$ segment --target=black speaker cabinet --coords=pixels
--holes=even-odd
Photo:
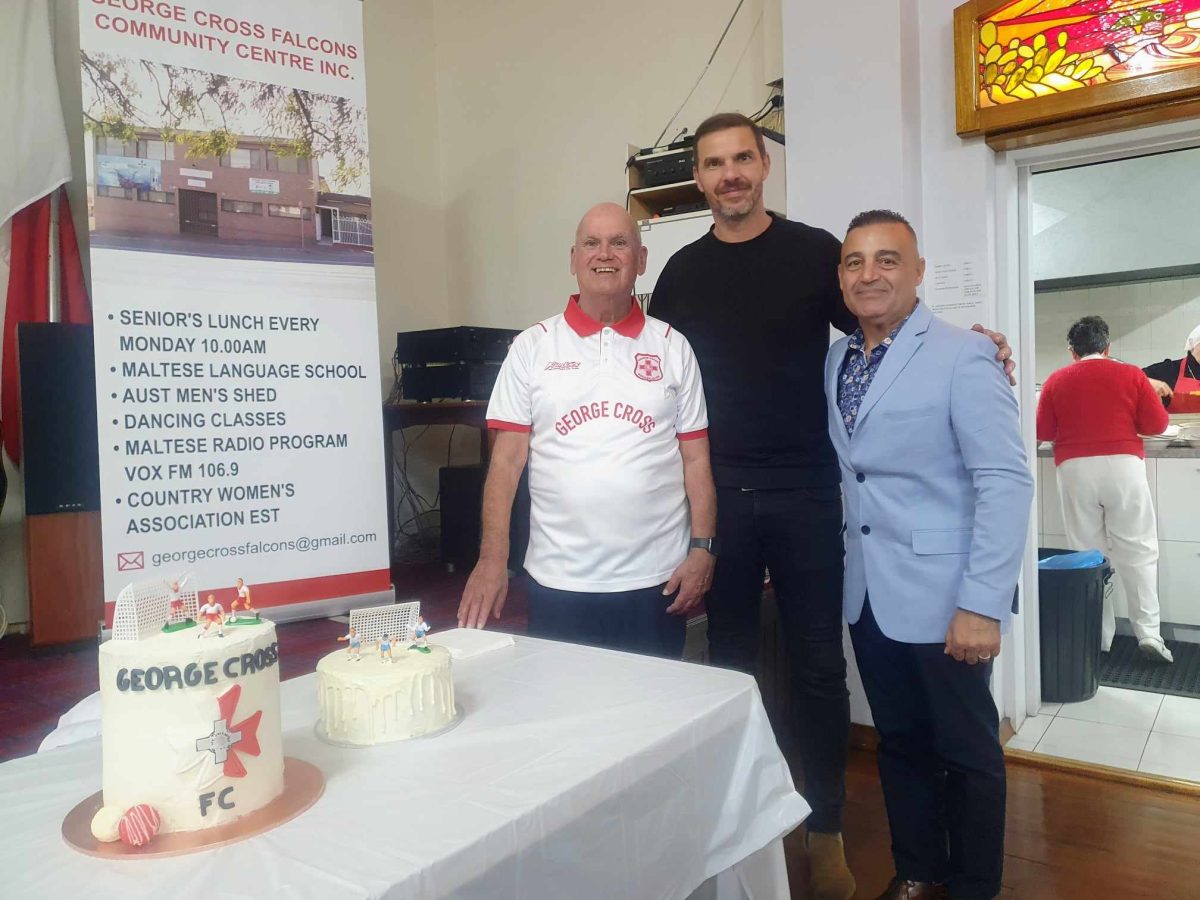
[[[98,446],[92,326],[55,323],[25,323],[18,326],[18,355],[20,382],[23,469],[27,515],[91,511],[99,510]]]
[[[32,644],[38,647],[95,638],[103,611],[103,587],[96,409],[91,326],[41,323],[29,323],[18,326],[18,363],[21,401],[22,457],[26,507],[25,534]]]
[[[444,467],[439,470],[441,525],[441,554],[442,562],[458,571],[470,571],[477,561],[481,534],[480,516],[485,475],[483,465],[473,465]],[[528,470],[521,477],[514,502],[510,524],[510,551],[508,567],[513,573],[522,571],[529,535],[530,499],[528,489]]]

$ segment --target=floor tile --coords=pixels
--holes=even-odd
[[[1060,703],[1042,703],[1040,707],[1039,715],[1055,717],[1063,705]]]
[[[1200,738],[1200,699],[1188,697],[1165,696],[1152,731],[1155,732],[1194,738]]]
[[[1151,733],[1138,767],[1139,772],[1200,782],[1200,738],[1177,736],[1179,735]]]
[[[1095,696],[1088,700],[1077,703],[1064,703],[1055,717],[1150,730],[1154,723],[1163,699],[1161,694],[1105,686],[1101,686]]]
[[[1046,715],[1029,716],[1013,738],[1019,740],[1036,744],[1044,735],[1049,726],[1054,720],[1052,716]]]
[[[1037,741],[1024,740],[1014,737],[1005,744],[1005,749],[1012,749],[1030,752],[1035,752]]]
[[[1149,729],[1136,729],[1118,725],[1055,717],[1036,747],[1038,753],[1115,767],[1136,770],[1149,735]]]

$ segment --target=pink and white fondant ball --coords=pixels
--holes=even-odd
[[[120,840],[129,846],[142,846],[148,843],[158,832],[161,822],[159,814],[150,806],[146,804],[139,804],[128,809],[119,821],[118,829]]]

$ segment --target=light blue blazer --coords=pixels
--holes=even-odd
[[[1026,540],[1034,488],[1020,434],[1018,404],[988,337],[942,322],[921,302],[887,351],[858,412],[854,436],[849,438],[837,402],[837,381],[850,338],[843,338],[830,347],[825,368],[829,431],[842,471],[846,525],[845,617],[852,624],[859,620],[867,592],[881,632],[894,640],[910,643],[941,643],[957,607],[1000,620],[1007,627]]]

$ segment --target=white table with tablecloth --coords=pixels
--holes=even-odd
[[[7,897],[169,898],[176,900],[223,898],[477,898],[489,900],[600,900],[704,897],[776,900],[789,896],[781,839],[807,816],[810,808],[796,792],[752,678],[732,671],[521,637],[509,646],[453,663],[457,698],[465,714],[460,724],[440,736],[358,750],[330,746],[313,735],[317,711],[315,674],[292,679],[280,686],[285,754],[319,765],[328,781],[323,797],[303,815],[267,833],[214,850],[153,860],[104,861],[79,854],[65,843],[59,828],[67,811],[101,787],[101,749],[95,736],[0,765],[0,895]]]

